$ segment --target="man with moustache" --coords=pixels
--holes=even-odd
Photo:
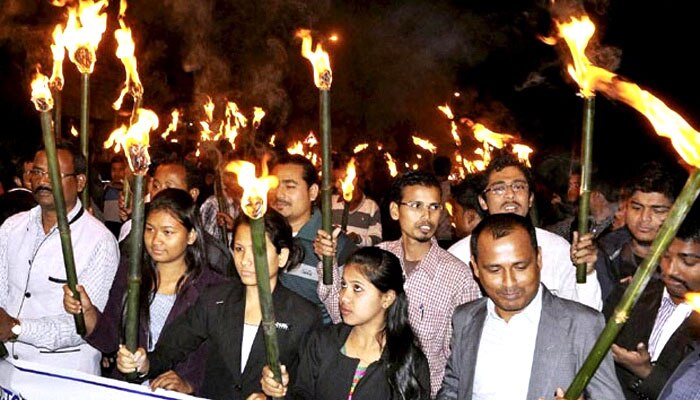
[[[692,311],[685,298],[687,293],[700,291],[700,203],[696,203],[681,225],[676,235],[661,259],[661,279],[650,281],[630,313],[627,321],[617,337],[612,349],[616,365],[617,375],[623,388],[626,399],[646,399],[658,397],[666,382],[687,354],[693,350],[693,329],[689,317]],[[618,285],[606,302],[603,312],[609,318],[614,314],[614,310],[626,288]]]
[[[572,261],[570,244],[563,237],[536,227],[537,242],[541,245],[543,262],[541,274],[541,281],[554,295],[582,303],[598,310],[602,308],[601,290],[594,265],[596,253],[591,244],[591,235],[587,234],[580,247],[580,253],[576,254],[575,262],[586,262],[588,269],[587,281],[583,284],[576,284],[575,268]],[[479,199],[480,206],[490,214],[511,213],[526,217],[534,202],[534,180],[530,169],[510,153],[502,153],[493,158],[483,173],[484,184]],[[450,247],[448,251],[467,264],[471,258],[470,245],[471,236],[467,236]]]
[[[461,304],[480,298],[481,292],[468,266],[439,246],[435,235],[443,205],[441,201],[441,188],[439,182],[434,175],[421,171],[410,171],[397,178],[390,191],[390,217],[399,222],[402,235],[399,240],[380,243],[378,247],[391,252],[397,256],[401,262],[406,278],[404,285],[409,305],[409,321],[429,362],[432,397],[436,395],[442,381],[445,365],[450,351],[451,319],[453,311]],[[338,298],[340,289],[340,276],[334,273],[332,286],[319,283],[319,295],[330,312],[334,322],[340,322]]]
[[[322,281],[322,272],[316,271],[321,265],[321,256],[325,254],[334,257],[334,270],[343,265],[348,257],[356,248],[355,244],[337,227],[332,233],[327,233],[322,230],[322,222],[321,211],[313,205],[319,194],[318,173],[310,160],[300,155],[286,155],[277,160],[272,170],[272,174],[278,178],[279,184],[277,188],[272,190],[270,196],[271,206],[286,218],[291,227],[296,241],[304,250],[304,260],[297,266],[292,266],[279,275],[279,280],[284,286],[316,304],[321,311],[324,324],[330,324],[331,320],[328,311],[319,298],[316,290],[317,282]],[[326,237],[328,241],[333,243],[325,253],[315,252],[314,243]]]
[[[483,400],[488,399],[551,399],[557,389],[568,387],[590,352],[605,324],[601,313],[576,302],[553,296],[540,280],[542,257],[534,227],[528,218],[512,213],[502,213],[488,216],[477,225],[470,238],[472,268],[487,297],[460,306],[454,311],[451,347],[452,351],[447,364],[443,384],[437,399]],[[608,353],[586,387],[584,397],[588,399],[621,399],[622,392],[614,372],[612,356]]]
[[[57,215],[51,188],[55,183],[62,186],[70,230],[78,282],[91,292],[93,303],[101,310],[105,305],[118,263],[119,253],[116,239],[104,225],[83,208],[77,195],[86,185],[86,160],[68,144],[60,143],[56,146],[61,182],[50,182],[47,155],[43,149],[36,153],[30,174],[31,188],[39,206],[8,218],[0,228],[0,341],[4,342],[12,359],[29,361],[96,374],[100,372],[100,352],[90,346],[77,334],[73,317],[63,310],[63,285],[67,282],[57,221]]]

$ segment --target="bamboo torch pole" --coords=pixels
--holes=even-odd
[[[75,298],[79,301],[79,294],[76,289],[77,279],[71,236],[62,184],[63,177],[61,173],[57,158],[57,153],[54,134],[51,126],[53,101],[46,76],[37,71],[37,76],[32,83],[32,100],[40,114],[43,140],[48,164],[49,173],[57,218],[57,222],[66,274],[67,283]],[[82,314],[74,314],[77,333],[82,336],[86,333],[84,318]]]
[[[590,190],[593,136],[593,130],[595,110],[595,95],[584,96],[584,108],[582,130],[581,155],[581,185],[579,201],[578,220],[578,233],[580,238],[589,231],[589,227]],[[587,271],[585,262],[576,265],[576,279],[578,284],[586,283]]]
[[[235,161],[228,164],[225,169],[236,174],[239,184],[244,190],[241,202],[241,209],[249,219],[252,237],[257,286],[262,317],[262,325],[265,344],[267,364],[273,373],[275,381],[282,382],[279,358],[279,346],[276,331],[276,322],[273,305],[269,271],[267,260],[267,238],[265,232],[265,215],[267,207],[267,192],[278,185],[277,177],[267,175],[265,166],[266,160],[263,160],[263,172],[261,178],[256,178],[254,164],[244,161]]]
[[[632,281],[623,295],[614,312],[573,381],[565,393],[565,399],[574,400],[580,396],[594,374],[613,343],[617,335],[624,325],[632,308],[647,285],[652,274],[656,268],[659,260],[676,234],[680,225],[700,192],[700,169],[695,169],[690,176],[681,192],[677,198],[667,218],[664,222],[652,244],[650,252],[637,270]]]
[[[86,209],[91,209],[90,192],[90,187],[91,183],[90,174],[89,135],[89,125],[90,79],[90,73],[81,73],[81,101],[80,140],[80,147],[82,155],[85,157],[86,163],[86,183],[82,193],[81,194],[81,200]]]
[[[315,50],[311,51],[312,45],[311,31],[302,29],[297,32],[296,36],[302,38],[302,55],[310,61],[314,70],[314,81],[319,91],[319,113],[321,133],[322,159],[322,177],[321,190],[322,212],[322,229],[328,233],[332,233],[331,209],[332,189],[330,176],[331,172],[331,129],[330,106],[330,92],[332,81],[332,72],[328,53],[324,51],[322,45],[318,43]],[[329,256],[323,256],[323,283],[327,285],[332,284],[332,272],[333,258]]]

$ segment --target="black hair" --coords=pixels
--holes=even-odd
[[[73,159],[74,173],[79,174],[86,174],[87,170],[87,163],[85,158],[79,150],[70,142],[66,140],[60,140],[56,142],[56,151],[62,150],[67,152],[71,155]],[[43,145],[39,150],[45,152],[46,150]]]
[[[611,177],[599,172],[592,175],[591,180],[591,191],[596,191],[602,194],[608,202],[612,203],[616,203],[620,201],[620,188],[616,181]]]
[[[432,164],[434,172],[436,176],[448,176],[450,173],[452,165],[450,158],[443,155],[439,155],[434,158]]]
[[[530,193],[535,189],[535,181],[531,169],[528,167],[512,153],[502,151],[496,154],[491,160],[483,172],[481,192],[486,189],[490,175],[494,172],[499,172],[508,167],[515,167],[522,172],[526,179]]]
[[[317,172],[316,168],[310,160],[303,156],[298,154],[286,154],[278,158],[274,164],[274,166],[284,165],[289,164],[297,165],[303,168],[302,177],[306,184],[309,189],[314,183],[318,185],[319,181],[318,170]]]
[[[389,200],[398,203],[402,201],[404,188],[410,186],[416,186],[433,187],[437,189],[442,199],[442,192],[440,184],[435,175],[429,172],[418,170],[416,171],[408,171],[399,176],[392,184],[389,194]]]
[[[193,230],[198,237],[193,244],[187,246],[185,256],[186,270],[176,284],[178,295],[186,281],[195,280],[201,275],[202,269],[208,265],[204,243],[204,232],[201,226],[200,218],[196,204],[188,192],[174,188],[166,188],[153,197],[147,208],[146,216],[156,211],[165,211],[182,224],[188,233]],[[150,326],[150,305],[154,298],[159,285],[156,265],[146,251],[143,251],[142,280],[140,294],[141,313]]]
[[[675,237],[685,242],[700,242],[700,202],[696,201],[693,205],[678,229]]]
[[[638,191],[645,193],[661,193],[673,202],[680,191],[679,179],[679,175],[658,161],[651,161],[641,165],[637,172],[628,182],[625,188],[627,195],[631,196]]]
[[[535,228],[530,218],[521,216],[513,213],[502,213],[489,215],[482,219],[472,232],[470,242],[471,253],[475,260],[478,260],[478,251],[477,244],[481,233],[490,232],[494,239],[498,239],[510,235],[515,229],[519,227],[527,231],[530,238],[530,244],[533,250],[538,253],[538,246]]]
[[[122,163],[126,164],[126,160],[124,156],[120,155],[116,155],[112,157],[109,164]]]
[[[289,255],[286,263],[281,269],[293,268],[302,262],[304,255],[304,250],[294,239],[291,227],[286,218],[274,209],[268,208],[264,216],[265,233],[279,255],[284,247],[289,249]],[[250,225],[250,218],[242,212],[241,212],[235,220],[233,229],[234,235],[238,227],[243,224]],[[232,241],[231,246],[235,243]]]
[[[473,173],[466,176],[459,184],[452,186],[452,196],[459,205],[466,210],[472,209],[476,211],[481,218],[482,218],[488,214],[485,210],[482,209],[479,200],[479,194],[481,193],[482,177],[481,173]]]
[[[392,305],[386,310],[385,319],[385,327],[382,333],[386,339],[385,356],[387,362],[386,377],[394,395],[392,398],[403,399],[430,399],[430,388],[421,386],[417,378],[418,374],[418,363],[420,359],[425,357],[417,343],[409,322],[408,311],[408,302],[404,288],[404,280],[403,271],[399,259],[392,253],[377,247],[363,247],[354,252],[346,262],[346,266],[352,264],[357,265],[363,274],[380,292],[385,293],[391,290],[395,292],[396,298]]]

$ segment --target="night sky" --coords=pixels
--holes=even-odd
[[[201,120],[201,105],[207,94],[219,103],[226,99],[234,100],[246,111],[259,104],[268,112],[261,129],[268,136],[275,133],[284,140],[297,140],[318,127],[318,98],[308,62],[299,54],[300,42],[293,36],[297,28],[310,27],[317,39],[337,32],[341,39],[336,43],[328,43],[334,74],[332,97],[334,147],[345,150],[361,142],[377,140],[396,155],[414,153],[409,136],[416,132],[440,145],[442,152],[452,151],[449,123],[435,107],[449,102],[456,114],[485,124],[496,131],[517,134],[522,142],[535,148],[536,162],[578,151],[582,104],[575,85],[566,75],[562,47],[545,45],[537,36],[547,34],[551,21],[546,2],[510,1],[284,1],[162,0],[130,0],[126,18],[135,35],[141,78],[145,88],[144,106],[160,113],[162,132],[172,107],[183,108],[189,121]],[[616,72],[658,96],[696,127],[700,126],[697,67],[689,59],[694,56],[697,24],[687,2],[610,1],[585,2],[585,8],[597,26],[596,47]],[[33,64],[42,63],[46,74],[50,74],[50,32],[55,24],[65,20],[64,11],[45,0],[3,0],[0,14],[0,115],[4,122],[0,142],[6,154],[32,153],[40,138],[38,119],[28,98]],[[666,138],[658,138],[643,118],[627,106],[598,96],[596,110],[594,160],[601,169],[627,170],[650,158],[677,159]],[[91,77],[93,133],[104,138],[121,118],[108,107],[118,94],[124,71],[114,55],[117,0],[109,6],[109,26],[101,42],[95,74]],[[79,114],[78,76],[74,66],[65,61],[64,126]],[[471,145],[466,131],[462,134],[466,149]]]

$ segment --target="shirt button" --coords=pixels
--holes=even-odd
[[[30,298],[31,297],[31,293],[30,292],[26,292],[25,295],[26,298]]]
[[[16,360],[20,359],[19,358],[19,356],[17,355],[13,355],[13,358]]]

